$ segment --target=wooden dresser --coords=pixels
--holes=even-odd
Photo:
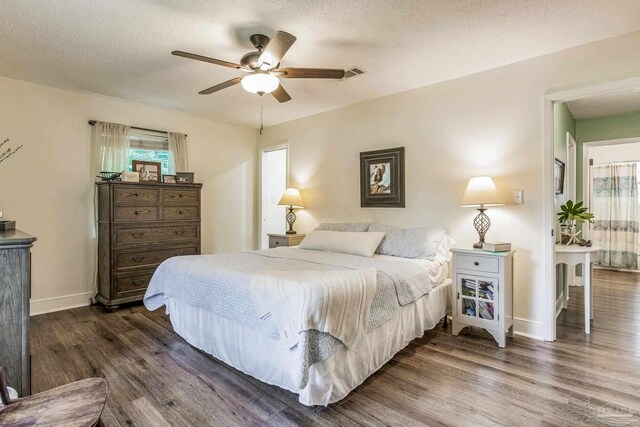
[[[20,396],[26,396],[31,393],[30,378],[30,352],[29,329],[31,282],[31,260],[30,249],[36,238],[18,230],[0,231],[0,364],[4,369],[7,375],[8,385],[17,390]]]
[[[142,300],[153,273],[160,263],[173,256],[201,254],[200,217],[201,206],[200,199],[201,184],[170,184],[152,183],[98,182],[98,258],[98,292],[96,299],[110,311],[114,311],[122,303]]]

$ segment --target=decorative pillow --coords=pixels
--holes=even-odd
[[[424,228],[407,228],[405,229],[388,225],[372,223],[367,231],[372,232],[385,232],[385,236],[380,245],[376,251],[377,254],[408,258],[434,259],[440,247],[445,234],[442,227],[431,230]]]
[[[327,231],[311,231],[301,242],[298,247],[300,249],[325,251],[356,255],[368,257],[372,257],[384,236],[384,232],[349,232]]]
[[[316,227],[315,231],[326,231],[349,232],[365,232],[368,230],[370,223],[322,223],[317,227]]]

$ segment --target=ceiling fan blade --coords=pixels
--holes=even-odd
[[[210,63],[227,67],[236,69],[240,69],[242,67],[238,64],[233,63],[204,56],[186,52],[180,51],[171,51],[172,55]]]
[[[266,70],[274,68],[279,64],[282,58],[290,48],[296,40],[296,37],[284,31],[278,31],[274,37],[270,40],[265,49],[261,54],[258,62],[260,65],[261,69]]]
[[[283,72],[284,74],[278,77],[285,78],[306,78],[329,79],[341,79],[345,76],[345,71],[341,69],[331,69],[309,68],[283,68],[276,70],[279,72]]]
[[[292,98],[291,97],[281,84],[280,84],[277,89],[272,92],[271,93],[276,100],[278,100],[278,102],[283,103],[291,100]]]
[[[242,79],[242,77],[237,77],[222,83],[216,85],[204,90],[200,91],[199,94],[206,95],[211,94],[213,93],[234,85],[239,84]]]

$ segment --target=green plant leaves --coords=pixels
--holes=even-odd
[[[570,221],[575,221],[579,223],[582,223],[586,221],[592,222],[594,215],[589,212],[587,207],[583,207],[583,201],[578,202],[574,204],[573,200],[568,200],[565,204],[560,206],[561,211],[556,214],[560,223],[566,223]]]

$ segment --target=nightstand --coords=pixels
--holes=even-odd
[[[453,275],[452,334],[457,335],[465,326],[473,326],[485,329],[494,337],[500,347],[504,348],[506,344],[506,336],[513,337],[513,265],[514,251],[502,252],[488,252],[480,250],[464,249],[452,249],[453,257]]]
[[[268,234],[269,238],[269,248],[274,248],[282,246],[286,247],[289,246],[295,246],[299,244],[304,238],[306,234]]]

